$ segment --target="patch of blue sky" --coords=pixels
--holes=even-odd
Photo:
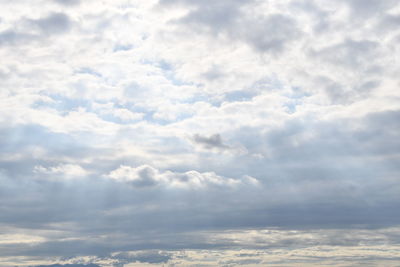
[[[176,75],[174,71],[174,66],[170,63],[164,60],[160,60],[154,61],[146,59],[142,60],[141,61],[142,64],[148,64],[154,66],[158,68],[162,71],[164,77],[172,83],[173,85],[178,86],[184,86],[184,85],[200,87],[201,85],[202,84],[197,84],[193,82],[184,81],[176,77]]]
[[[87,112],[91,112],[95,113],[104,120],[121,124],[130,123],[133,121],[137,121],[140,119],[124,120],[116,116],[112,115],[112,112],[101,112],[102,107],[96,107],[96,104],[107,104],[110,102],[99,102],[101,101],[94,102],[86,99],[78,98],[70,98],[64,97],[60,95],[48,95],[54,101],[44,101],[40,100],[35,102],[32,107],[40,109],[41,108],[48,108],[53,109],[58,111],[60,115],[65,115],[72,111],[76,111],[83,108]],[[111,103],[113,103],[112,109],[126,109],[134,113],[142,113],[146,115],[141,119],[147,120],[151,120],[153,113],[142,107],[136,106],[132,103],[126,103],[122,104],[115,101]]]
[[[173,65],[164,60],[161,60],[157,62],[158,67],[165,71],[173,71]]]
[[[188,98],[180,102],[182,103],[189,104],[193,104],[199,102],[204,102],[208,103],[210,101],[210,97],[208,95],[204,94],[195,94],[189,98]]]
[[[205,103],[210,105],[214,107],[220,107],[221,105],[224,101],[224,99],[218,96],[213,96],[205,94],[198,94],[194,96],[193,96],[182,101],[181,102],[181,103],[186,104]]]
[[[279,91],[285,88],[284,83],[279,79],[277,75],[273,73],[273,74],[266,76],[263,78],[258,80],[248,87],[256,91],[266,91],[264,90],[273,91],[277,90]]]
[[[131,124],[135,122],[141,121],[142,120],[141,118],[129,119],[123,119],[114,115],[110,113],[105,113],[107,114],[97,114],[101,119],[108,122],[112,122],[118,124]]]
[[[191,114],[180,114],[173,119],[156,118],[154,115],[155,115],[155,113],[154,111],[152,116],[144,116],[144,119],[151,123],[163,126],[171,124],[182,121],[190,118],[194,116]]]
[[[170,73],[166,72],[168,73],[164,73],[164,75],[173,85],[178,86],[194,86],[198,88],[203,86],[201,85],[203,84],[191,82],[180,80],[182,79],[177,78],[175,74],[174,73]]]
[[[131,49],[135,48],[135,46],[131,44],[118,44],[113,47],[113,52],[126,51],[133,50]]]
[[[301,105],[302,101],[297,99],[293,99],[295,100],[291,100],[287,102],[286,102],[284,106],[286,107],[289,114],[292,114],[296,112],[296,109],[298,105]]]
[[[285,94],[282,94],[285,96],[289,98],[289,99],[285,104],[284,106],[287,108],[288,112],[288,113],[292,114],[296,112],[298,106],[303,104],[303,99],[312,95],[308,93],[300,89],[302,88],[295,87],[291,87],[292,90]]]
[[[79,108],[83,108],[90,111],[92,102],[86,99],[78,98],[67,98],[60,95],[53,94],[55,95],[47,95],[54,101],[44,101],[40,100],[35,102],[32,106],[34,108],[50,108],[55,109],[61,113],[61,114],[65,113],[65,114],[73,110],[78,110]]]
[[[307,92],[305,92],[302,88],[294,86],[295,87],[291,87],[291,91],[288,93],[284,94],[285,96],[290,98],[293,99],[302,99],[302,98],[311,96],[311,94]]]
[[[254,97],[258,95],[258,93],[253,91],[233,91],[225,94],[224,99],[225,101],[232,102],[239,102],[248,101],[252,99]]]
[[[117,101],[113,102],[113,108],[120,109],[125,109],[131,112],[143,114],[143,117],[139,119],[135,119],[129,120],[124,121],[114,116],[110,115],[104,116],[100,116],[102,119],[113,122],[122,124],[126,124],[130,123],[134,121],[144,120],[145,121],[152,121],[155,111],[151,110],[150,109],[136,104],[131,102],[127,102],[123,103],[123,104]]]
[[[98,77],[103,77],[102,74],[92,69],[87,67],[82,67],[84,68],[81,68],[75,71],[75,73],[82,74],[87,74],[92,75]]]
[[[17,150],[21,151],[25,148],[33,145],[40,146],[53,151],[53,152],[62,151],[66,151],[66,149],[72,154],[79,153],[79,148],[87,145],[85,143],[79,142],[81,140],[76,140],[67,134],[50,132],[50,130],[43,126],[35,124],[29,124],[25,125],[21,125],[17,126],[7,129],[2,129],[0,132],[0,136],[1,140],[5,140],[8,142],[2,142],[2,152],[8,152]]]

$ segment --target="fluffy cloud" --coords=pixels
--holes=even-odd
[[[202,188],[212,186],[225,186],[229,187],[236,186],[243,184],[253,185],[257,185],[258,183],[257,179],[249,176],[245,176],[239,180],[238,179],[226,178],[216,175],[214,172],[200,173],[196,171],[190,171],[183,173],[175,173],[170,171],[162,172],[161,173],[156,169],[150,166],[145,165],[134,168],[122,165],[117,169],[110,172],[107,176],[108,177],[115,180],[126,182],[138,187],[149,187],[161,185],[163,186],[177,188]]]

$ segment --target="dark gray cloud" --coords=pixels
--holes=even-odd
[[[195,134],[193,137],[193,141],[197,144],[209,149],[215,148],[220,149],[229,149],[230,147],[228,145],[224,144],[222,138],[220,134],[215,134],[208,136],[203,136],[199,134]]]

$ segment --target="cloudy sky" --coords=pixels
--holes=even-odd
[[[0,0],[0,267],[20,266],[89,267],[194,266],[398,266],[400,251],[400,7],[398,0],[25,0]]]

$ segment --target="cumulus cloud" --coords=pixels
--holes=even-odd
[[[168,171],[162,172],[150,166],[146,165],[139,166],[135,168],[128,166],[121,165],[118,169],[112,170],[107,176],[112,179],[129,183],[137,187],[144,187],[163,186],[175,188],[202,188],[216,186],[225,186],[229,187],[238,186],[242,184],[257,185],[258,183],[257,179],[249,176],[244,176],[243,179],[235,179],[222,177],[217,175],[213,172],[200,173],[196,171],[190,171],[183,173],[179,173]]]

